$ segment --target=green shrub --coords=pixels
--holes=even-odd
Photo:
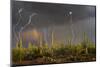
[[[39,56],[40,56],[40,51],[39,47],[36,46],[30,43],[29,42],[28,50],[29,54],[29,58],[30,56],[32,60],[33,59]]]
[[[23,48],[14,48],[12,51],[12,57],[13,61],[17,62],[15,61],[17,61],[21,62],[24,58],[25,53]]]

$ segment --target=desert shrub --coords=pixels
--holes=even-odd
[[[91,54],[95,54],[94,55],[96,54],[96,49],[94,48],[88,48],[88,52]]]
[[[12,49],[12,59],[14,62],[18,61],[20,57],[19,54],[20,54],[18,49],[14,49],[16,48]]]
[[[89,54],[94,54],[95,56],[96,52],[96,49],[95,44],[91,42],[88,46],[88,50]]]
[[[40,51],[40,55],[41,53],[42,57],[44,56],[48,57],[51,56],[51,48],[46,44],[45,44],[41,47]]]
[[[24,59],[25,53],[22,43],[22,38],[20,38],[19,42],[16,43],[16,48],[14,48],[12,49],[12,53],[13,59],[12,57],[13,61],[17,62],[16,61],[22,62],[21,61]]]
[[[76,49],[77,47],[77,51],[82,49],[83,48],[81,44],[79,44],[81,43],[77,44]]]
[[[14,48],[12,51],[12,60],[16,62],[17,61],[21,62],[24,58],[25,53],[23,48]]]
[[[76,55],[77,53],[77,45],[73,45],[71,48],[71,51],[72,55]]]
[[[79,53],[83,48],[83,47],[80,43],[76,45],[76,53]]]
[[[29,58],[31,60],[38,57],[39,55],[40,57],[40,49],[38,47],[31,43],[29,43],[28,49],[27,58]]]
[[[59,45],[54,48],[52,48],[53,52],[53,55],[56,56],[64,55],[69,53],[71,51],[67,48],[69,47],[66,47],[66,46],[62,44],[63,45]]]

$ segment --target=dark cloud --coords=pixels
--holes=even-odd
[[[25,27],[24,30],[25,31],[30,30],[36,28],[38,31],[43,33],[45,31],[44,41],[45,40],[47,40],[49,43],[51,39],[51,34],[52,30],[54,30],[56,35],[55,34],[55,39],[59,42],[64,42],[62,43],[66,42],[66,39],[68,39],[69,35],[72,35],[71,28],[71,24],[73,24],[74,37],[73,40],[74,38],[74,43],[77,42],[81,41],[82,40],[83,32],[87,32],[86,33],[90,39],[94,42],[95,42],[95,25],[96,21],[95,23],[96,18],[95,16],[96,10],[95,6],[83,5],[85,6],[81,5],[77,5],[65,4],[46,3],[34,2],[15,1],[13,1],[12,6],[12,26],[14,28],[18,22],[19,24],[17,26],[15,31],[17,32],[20,31],[21,27],[24,27],[29,21],[29,17],[32,13],[36,13],[36,15],[32,17],[31,24]],[[16,40],[14,36],[13,37],[13,44],[15,44]],[[69,12],[73,12],[72,13],[70,16]]]
[[[47,24],[47,27],[49,23],[49,25],[52,24],[62,24],[67,23],[65,24],[69,23],[70,20],[69,11],[72,11],[73,12],[72,17],[74,21],[76,21],[80,19],[83,19],[89,17],[95,17],[95,6],[85,6],[79,5],[81,6],[76,5],[72,5],[60,4],[61,5],[57,4],[44,3],[32,2],[26,2],[18,1],[14,1],[12,7],[13,5],[12,9],[13,7],[12,11],[13,19],[13,24],[16,24],[19,18],[18,10],[21,8],[23,9],[22,14],[21,12],[22,18],[20,22],[20,25],[23,25],[28,22],[29,16],[30,14],[34,13],[34,12],[38,14],[37,16],[32,19],[32,23],[40,26],[44,26],[41,24],[45,24],[45,27]],[[65,22],[66,21],[68,22]],[[40,24],[42,25],[39,25]]]

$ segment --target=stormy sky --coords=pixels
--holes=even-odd
[[[95,43],[95,13],[96,9],[95,11],[95,6],[83,5],[85,6],[81,5],[77,5],[65,4],[46,3],[32,2],[17,1],[13,1],[12,6],[12,36],[13,39],[12,43],[14,44],[16,43],[16,39],[14,33],[16,33],[20,32],[21,28],[25,28],[21,31],[24,32],[26,32],[30,30],[35,29],[39,32],[43,33],[44,39],[44,41],[50,44],[51,40],[51,33],[53,30],[54,34],[54,40],[60,43],[66,43],[66,40],[70,37],[68,36],[72,36],[73,42],[73,43],[77,43],[81,41],[82,39],[82,38],[84,31],[89,38],[91,40]],[[26,27],[24,26],[28,24],[29,22],[30,24]],[[33,13],[33,15],[30,20],[30,16],[32,15]],[[30,40],[29,38],[28,40]],[[17,35],[18,37],[18,34]]]

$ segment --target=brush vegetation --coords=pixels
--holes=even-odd
[[[43,64],[58,63],[77,62],[93,61],[97,60],[96,59],[96,48],[95,44],[88,39],[84,36],[84,37],[83,41],[77,44],[72,44],[70,39],[69,41],[68,39],[67,44],[58,44],[54,43],[53,45],[44,44],[39,46],[35,46],[37,45],[30,42],[31,43],[29,43],[27,48],[24,48],[22,43],[22,39],[20,39],[19,43],[17,43],[15,48],[12,49],[12,56],[13,64],[20,65],[35,64]]]

